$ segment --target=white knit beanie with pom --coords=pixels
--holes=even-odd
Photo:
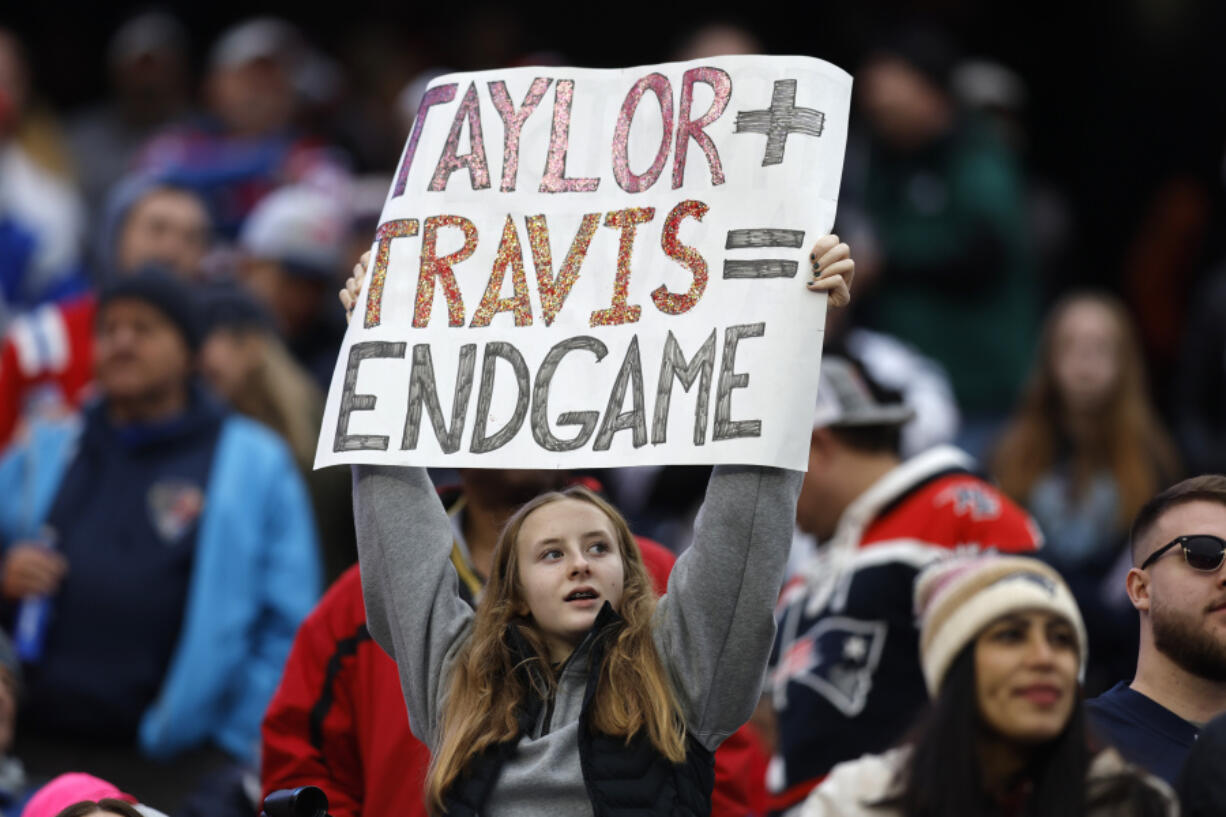
[[[1080,675],[1084,675],[1087,653],[1087,639],[1084,624],[1076,602],[1064,581],[1054,569],[1033,558],[988,553],[972,556],[956,556],[933,564],[917,577],[915,589],[916,612],[921,621],[920,658],[929,696],[936,696],[955,657],[993,621],[1007,614],[1029,610],[1048,611],[1069,621],[1076,631],[1080,653]]]

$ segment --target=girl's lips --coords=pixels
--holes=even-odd
[[[564,598],[564,602],[568,604],[576,604],[582,606],[586,606],[582,603],[592,603],[599,600],[599,594],[594,588],[587,586],[582,586],[572,591]],[[585,594],[576,598],[576,594]]]
[[[1015,693],[1016,697],[1021,697],[1037,705],[1044,706],[1052,706],[1062,699],[1062,692],[1058,687],[1044,684],[1037,684],[1018,689]]]

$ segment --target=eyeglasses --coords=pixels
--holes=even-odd
[[[1217,571],[1221,566],[1226,552],[1226,540],[1214,535],[1204,534],[1196,534],[1176,538],[1153,553],[1141,564],[1140,569],[1145,569],[1174,546],[1181,546],[1188,565],[1195,570],[1205,572]]]

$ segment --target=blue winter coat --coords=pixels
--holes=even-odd
[[[157,698],[141,718],[139,746],[150,758],[165,759],[209,741],[243,761],[255,759],[262,716],[281,676],[297,627],[318,599],[320,580],[318,545],[308,496],[288,449],[272,431],[243,417],[229,416],[223,422],[208,483],[181,632]],[[26,443],[10,451],[0,462],[0,547],[32,536],[42,526],[73,457],[81,427],[79,421],[34,426]]]

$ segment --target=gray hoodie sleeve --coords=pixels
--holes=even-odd
[[[743,466],[715,468],[695,525],[694,544],[679,558],[671,574],[667,592],[655,613],[654,632],[657,650],[671,670],[689,730],[698,741],[711,750],[749,719],[759,697],[774,636],[773,609],[781,588],[794,525],[795,509],[803,473],[781,469]]]
[[[396,660],[413,733],[433,749],[450,666],[470,631],[473,613],[458,593],[458,579],[449,558],[454,540],[448,517],[425,469],[378,466],[354,466],[354,513],[368,630],[377,643]]]

